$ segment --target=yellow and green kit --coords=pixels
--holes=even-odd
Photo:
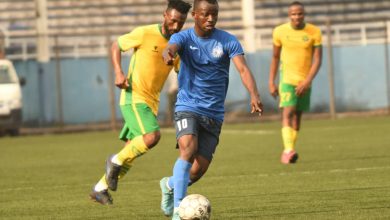
[[[136,27],[133,31],[119,37],[117,41],[121,51],[126,51],[134,49],[130,62],[127,76],[129,84],[128,89],[122,89],[120,97],[120,104],[125,123],[120,136],[121,139],[131,139],[137,136],[154,131],[159,129],[156,116],[158,111],[161,90],[173,66],[165,64],[162,57],[162,52],[167,45],[169,40],[162,33],[162,26],[158,24]],[[178,70],[179,60],[178,57],[174,63],[175,69]]]
[[[307,22],[302,29],[294,29],[289,22],[275,27],[273,34],[273,42],[275,46],[281,47],[280,72],[280,82],[279,86],[280,96],[280,107],[292,106],[296,106],[298,110],[307,111],[310,105],[310,96],[311,90],[307,91],[303,96],[297,97],[295,93],[295,87],[308,76],[312,64],[313,54],[313,48],[322,46],[322,39],[321,30],[316,26]]]

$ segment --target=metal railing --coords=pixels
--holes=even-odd
[[[60,57],[74,58],[89,57],[100,57],[107,56],[107,38],[111,41],[115,40],[117,35],[101,33],[90,36],[49,36],[49,50],[52,58],[55,54],[56,49]],[[382,43],[386,40],[385,37],[390,41],[390,33],[385,33],[390,31],[390,21],[377,21],[375,22],[344,24],[336,24],[331,26],[332,34],[332,43],[334,46],[341,45],[362,45]],[[31,35],[24,37],[23,36],[13,37],[6,33],[4,42],[7,58],[13,60],[23,60],[36,59],[37,55],[36,36]],[[272,29],[268,28],[266,29],[256,29],[256,36],[255,44],[256,50],[272,49]],[[326,25],[319,26],[323,32],[323,42],[327,42],[326,35]],[[242,31],[235,30],[230,32],[237,35],[238,39],[243,40]]]
[[[336,46],[341,45],[356,45],[379,44],[385,42],[386,35],[388,38],[388,43],[390,40],[390,21],[384,21],[379,21],[363,23],[336,24],[331,25],[332,35],[332,45]],[[257,50],[268,49],[272,49],[272,29],[258,29],[256,33],[256,46]],[[327,42],[326,29],[326,24],[322,25],[319,25],[323,33],[323,42]]]

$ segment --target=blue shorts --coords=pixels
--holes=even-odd
[[[217,146],[219,142],[219,137],[221,130],[222,122],[216,120],[208,117],[191,112],[185,111],[180,112],[176,112],[175,117],[176,139],[178,139],[184,135],[195,135],[198,139],[198,147],[197,154],[202,156],[211,162]]]

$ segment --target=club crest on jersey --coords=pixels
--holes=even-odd
[[[218,58],[222,57],[223,53],[223,48],[221,43],[217,43],[217,44],[212,50],[212,55],[214,58]]]

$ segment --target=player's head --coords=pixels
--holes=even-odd
[[[211,34],[214,29],[218,19],[219,5],[217,0],[194,0],[194,6],[193,10],[192,15],[194,18],[195,25],[195,29],[197,33],[203,36],[207,36]]]
[[[168,0],[168,4],[167,8],[164,13],[163,32],[163,34],[169,37],[173,34],[179,32],[182,28],[187,18],[187,15],[191,7],[192,6],[188,3],[181,0]]]
[[[304,20],[305,14],[304,7],[302,3],[298,1],[294,1],[289,5],[288,12],[288,17],[289,15],[291,25],[295,28],[302,28],[304,25]]]

